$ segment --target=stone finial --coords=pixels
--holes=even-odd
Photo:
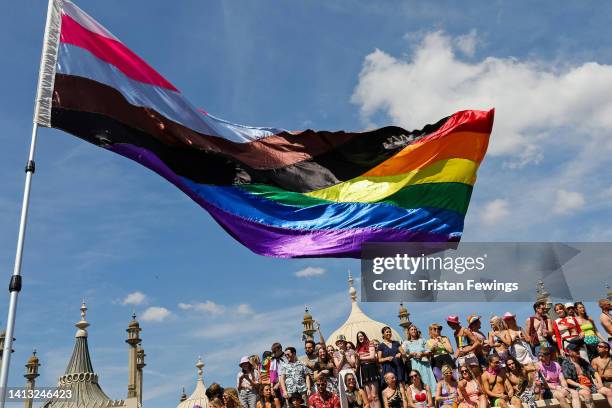
[[[198,370],[198,379],[201,380],[202,380],[203,376],[203,369],[205,365],[200,356],[199,355],[196,365],[195,365]]]
[[[86,320],[86,313],[88,309],[86,305],[84,298],[82,304],[80,308],[81,313],[81,320],[74,325],[78,329],[76,333],[75,337],[87,337],[87,330],[86,330],[90,325]]]

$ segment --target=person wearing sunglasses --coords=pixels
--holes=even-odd
[[[455,362],[452,356],[454,351],[449,338],[441,335],[442,330],[442,326],[436,323],[434,323],[429,326],[429,339],[426,344],[427,348],[431,351],[432,359],[432,363],[431,363],[436,380],[440,381],[443,377],[441,369],[444,365],[448,365],[453,369],[456,367]]]
[[[416,370],[412,370],[409,374],[409,379],[411,383],[407,390],[406,394],[408,402],[408,407],[413,408],[433,408],[433,401],[430,387],[422,381],[420,372]]]
[[[594,358],[591,362],[591,364],[593,367],[599,374],[605,387],[612,388],[612,358],[610,355],[610,345],[604,341],[600,341],[597,345],[597,350],[598,356]]]
[[[443,378],[438,383],[436,389],[435,401],[438,407],[443,408],[454,408],[458,402],[458,393],[457,389],[458,385],[457,382],[453,376],[453,370],[450,366],[444,365],[442,369]]]
[[[464,365],[459,368],[460,379],[458,383],[459,404],[459,408],[487,408],[488,405],[486,396],[481,386],[480,381],[476,379],[472,371],[468,365]]]

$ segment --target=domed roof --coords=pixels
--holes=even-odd
[[[351,300],[351,311],[346,321],[337,329],[331,334],[327,340],[326,344],[335,344],[336,340],[339,335],[344,335],[348,341],[352,341],[356,345],[356,337],[358,332],[362,331],[367,335],[370,340],[377,339],[380,341],[382,337],[381,331],[383,327],[390,325],[372,319],[361,310],[357,301],[357,292],[353,285],[353,278],[349,273],[349,293]],[[392,340],[401,341],[401,337],[392,327]]]
[[[196,387],[190,397],[186,399],[181,401],[177,406],[177,408],[208,408],[209,402],[208,398],[205,393],[206,389],[203,380],[203,370],[204,364],[200,358],[198,358],[198,362],[195,364],[198,369],[198,378],[196,383]]]

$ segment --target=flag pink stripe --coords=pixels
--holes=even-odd
[[[178,90],[137,55],[120,42],[92,32],[79,25],[75,20],[66,14],[62,15],[62,26],[60,40],[61,42],[73,45],[87,50],[100,59],[113,65],[127,76],[135,80],[145,83],[169,89],[178,92]]]
[[[115,36],[91,17],[71,2],[66,0],[63,3],[63,14],[68,15],[80,25],[91,32],[95,33],[114,40],[119,41]]]

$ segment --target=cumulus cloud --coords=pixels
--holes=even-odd
[[[122,302],[123,305],[139,305],[145,302],[146,298],[146,296],[143,292],[135,291],[137,292],[130,293],[126,296]]]
[[[311,277],[323,275],[326,271],[326,269],[319,267],[314,267],[310,266],[297,271],[294,275],[299,278],[310,277]]]
[[[247,304],[239,304],[236,309],[236,313],[240,315],[251,315],[255,313],[255,312],[251,306]]]
[[[185,303],[179,303],[178,306],[181,310],[192,310],[216,316],[224,314],[226,310],[225,306],[218,304],[210,300],[206,300],[205,302]]]
[[[510,215],[510,212],[508,208],[508,204],[507,200],[501,199],[496,199],[487,203],[486,203],[482,211],[481,216],[482,221],[486,224],[494,224],[504,219]]]
[[[359,107],[364,120],[369,123],[377,112],[389,115],[393,122],[409,129],[421,127],[459,110],[496,108],[494,131],[489,150],[492,155],[512,155],[517,160],[511,165],[515,167],[542,160],[540,141],[556,136],[555,130],[568,127],[587,132],[593,129],[612,131],[612,99],[608,90],[612,87],[612,66],[591,62],[573,66],[560,66],[544,62],[509,58],[488,57],[475,62],[467,62],[458,57],[457,50],[467,55],[472,55],[479,41],[475,32],[454,39],[440,31],[426,34],[407,58],[397,58],[377,49],[366,57],[352,99]]]
[[[582,194],[576,192],[568,191],[561,189],[557,191],[556,203],[553,211],[557,214],[567,214],[573,212],[582,208],[585,204],[585,200]]]
[[[141,318],[142,321],[151,322],[161,322],[165,320],[171,316],[171,312],[167,309],[163,307],[153,306],[146,309],[142,315]]]

